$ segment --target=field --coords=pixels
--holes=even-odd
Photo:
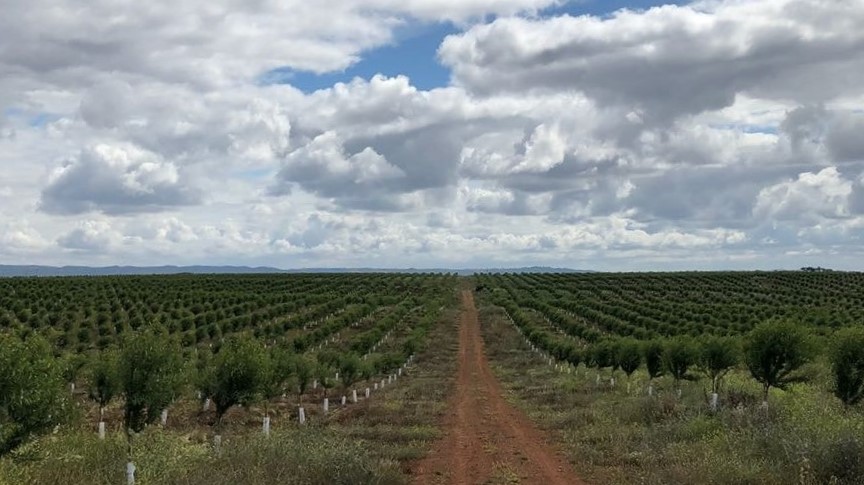
[[[481,274],[467,279],[449,275],[384,274],[22,278],[0,279],[0,471],[0,483],[123,483],[126,463],[134,463],[137,483],[797,483],[864,483],[864,414],[860,402],[864,365],[856,346],[864,316],[864,277],[861,273],[803,272],[755,273],[549,274]],[[100,421],[106,429],[104,439],[96,432]]]

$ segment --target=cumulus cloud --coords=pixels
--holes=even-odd
[[[357,61],[363,50],[392,41],[393,30],[411,19],[464,21],[489,14],[509,14],[521,11],[533,11],[554,4],[555,0],[481,0],[459,1],[448,0],[397,2],[392,0],[307,2],[301,0],[209,3],[196,0],[160,1],[143,4],[127,1],[113,2],[101,1],[82,4],[73,10],[60,0],[36,0],[24,2],[5,0],[0,4],[4,13],[0,23],[6,43],[16,48],[0,50],[0,72],[17,74],[23,72],[38,75],[46,82],[85,84],[91,81],[94,74],[112,72],[116,75],[141,76],[175,82],[212,86],[222,86],[253,78],[266,70],[279,67],[324,72],[342,69]]]
[[[54,170],[47,185],[41,195],[41,209],[52,214],[75,214],[94,211],[115,214],[157,211],[170,207],[194,204],[199,200],[198,194],[182,180],[178,167],[156,155],[131,145],[113,145],[99,144],[84,150],[76,157]]]
[[[779,0],[775,1],[704,1],[682,6],[662,6],[643,12],[622,10],[607,18],[562,16],[546,19],[502,18],[447,38],[438,52],[443,62],[453,69],[455,81],[475,93],[578,90],[602,104],[635,110],[633,120],[667,123],[679,116],[730,107],[739,92],[771,99],[792,99],[802,103],[820,102],[863,90],[853,74],[864,70],[864,35],[859,27],[864,21],[864,5],[858,0],[831,2],[820,0]]]
[[[355,191],[362,190],[385,190],[390,182],[406,176],[400,169],[388,163],[384,157],[369,147],[347,157],[342,141],[335,132],[327,132],[314,138],[310,143],[291,153],[285,159],[284,165],[277,177],[281,183],[273,188],[273,193],[278,195],[290,192],[288,183],[297,183],[326,197],[346,196]]]
[[[1,1],[0,31],[15,49],[0,49],[0,256],[73,254],[82,260],[126,262],[223,262],[285,266],[493,264],[505,263],[598,264],[625,270],[634,261],[651,261],[659,267],[681,261],[755,261],[783,243],[790,258],[818,254],[820,244],[843,256],[855,253],[864,227],[863,89],[856,76],[864,71],[864,3],[860,0],[713,0],[598,16],[545,15],[542,10],[556,0],[429,0],[307,3],[261,1],[206,5],[197,0],[179,0],[171,5],[93,2],[70,12],[54,0]],[[288,84],[267,84],[275,67],[289,84],[292,71],[336,72],[356,62],[372,48],[392,42],[397,29],[446,20],[462,31],[443,40],[437,57],[452,73],[451,85],[419,90],[407,76],[374,75],[306,93]]]
[[[841,218],[850,216],[849,203],[853,185],[852,181],[844,179],[835,167],[828,167],[816,173],[808,172],[800,174],[797,178],[764,188],[759,192],[754,210],[755,214],[777,220],[793,220],[806,222],[817,221],[823,218]]]
[[[106,221],[92,220],[88,220],[81,223],[79,226],[58,238],[57,242],[61,248],[78,251],[91,252],[99,252],[107,250],[110,246],[118,241],[121,236],[112,228],[111,224]]]
[[[44,238],[42,234],[27,221],[23,220],[17,220],[13,222],[4,222],[0,227],[0,255],[34,254],[44,250],[50,247],[50,243]]]

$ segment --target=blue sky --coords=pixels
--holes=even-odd
[[[361,53],[361,60],[343,71],[320,74],[293,70],[289,68],[277,69],[264,74],[261,78],[263,84],[288,83],[307,93],[328,88],[339,82],[348,82],[357,77],[367,80],[379,73],[389,77],[404,75],[410,78],[413,86],[425,90],[449,85],[450,72],[436,60],[436,52],[443,39],[448,35],[458,33],[463,30],[450,22],[436,23],[423,23],[411,21],[395,32],[395,40],[392,44]],[[605,16],[621,9],[642,10],[665,4],[684,4],[689,2],[677,0],[638,0],[634,1],[612,0],[575,0],[540,12],[540,17],[550,17],[564,15],[578,16],[585,15]]]

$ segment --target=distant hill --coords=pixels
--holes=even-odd
[[[368,273],[373,272],[396,273],[456,273],[462,275],[469,275],[477,273],[575,273],[591,271],[536,266],[511,268],[456,269],[440,268],[406,268],[402,269],[384,268],[316,268],[282,269],[271,267],[223,266],[113,266],[101,267],[79,266],[66,266],[58,267],[34,265],[0,265],[0,277],[13,277],[36,276],[44,277],[57,276],[98,276],[121,275],[158,275],[181,274],[251,274],[302,273]]]

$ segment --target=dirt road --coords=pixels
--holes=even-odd
[[[572,468],[546,441],[544,436],[521,411],[508,404],[504,399],[500,385],[493,375],[486,357],[472,292],[466,289],[462,294],[462,309],[460,328],[459,366],[456,392],[451,402],[451,411],[445,422],[447,436],[436,445],[430,455],[415,467],[416,483],[422,485],[508,483],[553,485],[578,484],[582,483],[573,473]]]

